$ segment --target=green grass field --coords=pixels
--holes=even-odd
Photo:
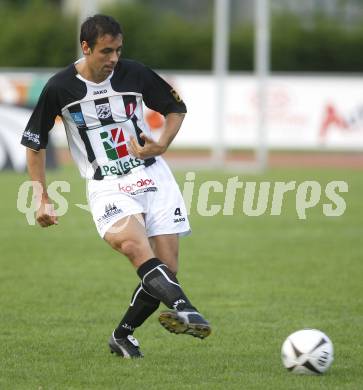
[[[28,225],[24,215],[15,210],[18,186],[26,179],[26,175],[2,173],[0,273],[0,389],[280,389],[361,389],[363,385],[363,244],[363,188],[362,171],[336,170],[272,170],[261,176],[239,175],[242,181],[291,181],[317,180],[324,187],[330,180],[345,180],[349,185],[349,192],[343,195],[347,205],[345,215],[336,218],[323,216],[322,207],[326,197],[314,208],[307,211],[307,220],[297,219],[294,192],[288,195],[280,216],[249,217],[242,213],[242,191],[236,202],[234,216],[201,217],[196,213],[196,198],[193,203],[191,219],[193,234],[181,241],[181,261],[179,278],[191,299],[212,324],[214,333],[207,339],[202,341],[187,336],[170,334],[160,327],[155,313],[136,334],[146,358],[134,361],[122,360],[109,353],[107,343],[110,334],[127,305],[138,278],[127,260],[111,250],[98,236],[89,213],[76,207],[75,203],[85,203],[85,187],[74,168],[69,167],[49,174],[49,180],[68,180],[71,184],[71,192],[64,194],[69,203],[69,212],[61,218],[59,226],[46,229]],[[292,331],[311,326],[325,331],[334,342],[335,360],[329,372],[323,376],[303,377],[290,374],[281,366],[280,351],[282,342]],[[225,184],[233,174],[213,173],[197,173],[196,188],[205,180],[217,180]],[[222,202],[223,194],[212,197],[215,203]],[[183,184],[184,174],[179,173],[177,178]]]

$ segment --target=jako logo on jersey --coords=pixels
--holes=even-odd
[[[93,92],[93,95],[103,94],[107,93],[107,89],[103,89],[105,90],[97,90]]]

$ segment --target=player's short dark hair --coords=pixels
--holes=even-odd
[[[86,41],[91,49],[96,45],[97,38],[101,37],[106,34],[108,34],[114,37],[120,34],[123,35],[123,31],[121,26],[115,19],[110,16],[100,14],[96,14],[95,16],[89,17],[83,22],[81,26],[80,37],[80,43]]]

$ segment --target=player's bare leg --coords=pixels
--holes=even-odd
[[[121,219],[114,224],[106,233],[104,237],[105,241],[114,249],[123,254],[128,258],[135,268],[138,268],[149,259],[155,257],[155,255],[148,240],[143,222],[143,217],[140,213],[136,215],[132,215]]]
[[[157,258],[159,258],[163,263],[167,265],[171,272],[172,272],[176,275],[178,271],[178,266],[179,244],[179,236],[176,234],[167,234],[163,235],[160,235],[149,238],[149,242]]]

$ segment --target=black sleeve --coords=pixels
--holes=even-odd
[[[141,88],[143,96],[143,99],[147,107],[164,115],[165,116],[170,113],[186,113],[186,107],[183,101],[175,90],[170,85],[151,69],[147,67],[143,67],[141,74]]]
[[[22,137],[21,144],[37,151],[46,148],[48,141],[48,133],[53,128],[55,119],[57,115],[60,115],[60,109],[57,100],[58,102],[55,86],[48,81],[42,92],[26,127]]]

